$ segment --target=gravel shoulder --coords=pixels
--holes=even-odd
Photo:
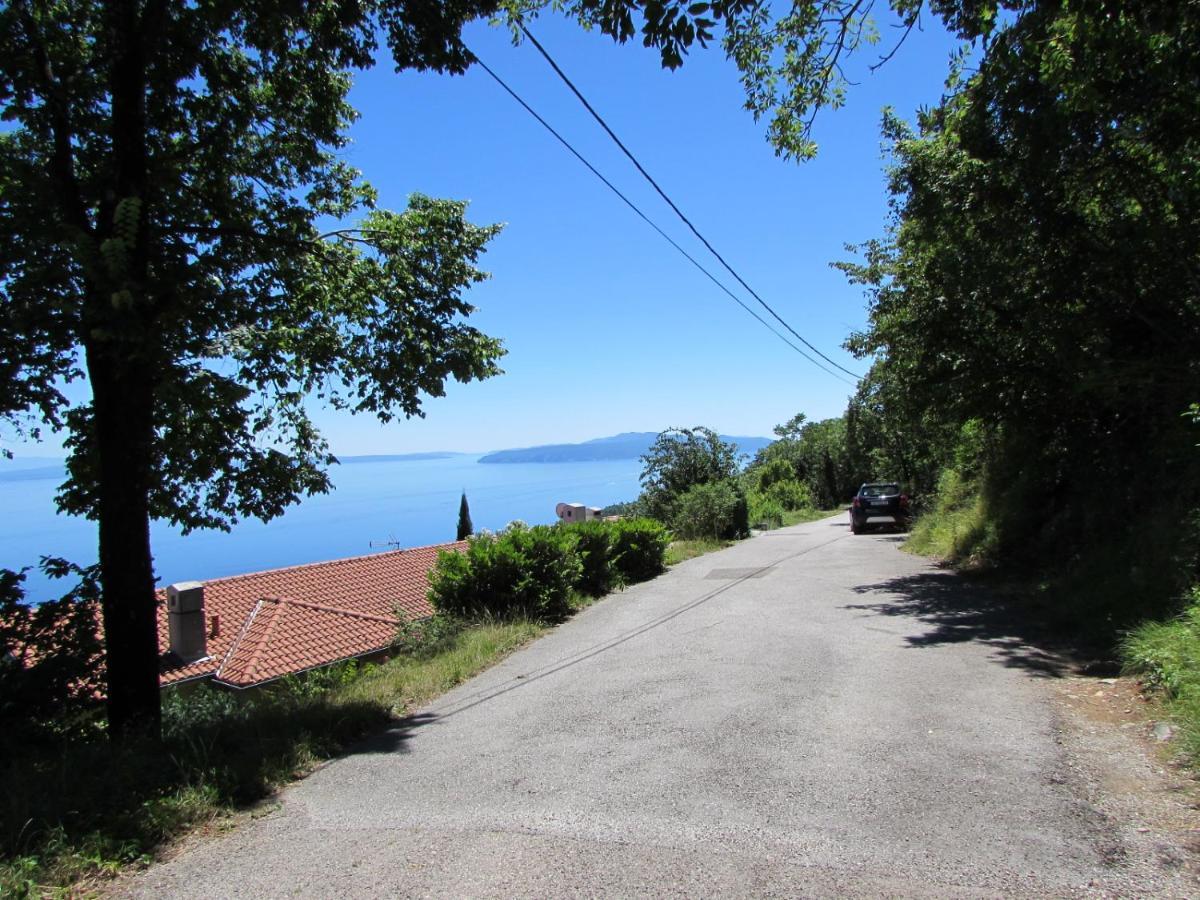
[[[1191,843],[1198,832],[1190,782],[1156,757],[1143,726],[1099,718],[1097,692],[1135,696],[1129,684],[1081,678],[1060,659],[1030,643],[970,584],[898,549],[900,536],[881,533],[852,537],[841,516],[770,533],[680,565],[655,581],[613,595],[404,722],[287,790],[267,813],[113,886],[120,896],[692,896],[1198,896],[1200,890]]]
[[[1103,857],[1124,882],[1144,887],[1136,893],[1184,897],[1200,896],[1200,793],[1194,776],[1173,758],[1167,730],[1158,718],[1158,704],[1144,695],[1138,682],[1131,678],[1101,678],[1070,675],[1053,684],[1055,713],[1064,763],[1064,782],[1091,807],[1101,825]]]

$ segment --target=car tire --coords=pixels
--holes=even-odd
[[[850,526],[852,534],[857,535],[861,534],[863,529],[856,522],[852,521]]]

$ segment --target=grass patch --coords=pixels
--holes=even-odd
[[[916,518],[904,548],[912,553],[940,558],[958,565],[977,565],[987,557],[992,539],[992,531],[984,498],[973,483],[964,478],[955,470],[947,470],[940,479],[934,504]]]
[[[375,669],[347,686],[339,694],[339,699],[351,703],[363,702],[387,707],[390,712],[401,714],[412,708],[422,706],[488,667],[545,632],[546,626],[529,621],[487,623],[471,626],[452,636],[432,652],[420,652],[408,657],[401,657]]]
[[[1189,606],[1177,617],[1171,620],[1145,623],[1130,631],[1121,643],[1120,653],[1125,673],[1141,675],[1147,685],[1161,694],[1165,709],[1180,728],[1180,748],[1194,768],[1200,765],[1200,589],[1193,589]]]
[[[731,546],[735,542],[708,538],[680,540],[672,541],[668,546],[665,560],[666,566],[673,566],[684,561]]]
[[[235,693],[201,684],[164,694],[164,744],[114,748],[104,740],[76,741],[5,756],[0,769],[0,897],[24,897],[72,893],[131,864],[147,861],[159,847],[194,827],[230,815],[267,796],[397,716],[425,704],[543,633],[546,626],[524,621],[437,628],[420,640],[409,638],[404,655],[376,667],[345,664],[282,681],[253,692]]]

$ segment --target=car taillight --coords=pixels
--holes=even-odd
[[[899,498],[900,505],[906,507],[909,503],[909,499],[907,495],[901,494]]]
[[[852,501],[852,507],[860,507],[860,498],[857,496],[855,496]]]

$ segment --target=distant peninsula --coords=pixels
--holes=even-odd
[[[61,460],[45,458],[36,465],[30,465],[29,461],[23,460],[24,465],[14,466],[10,469],[6,465],[0,468],[0,482],[17,482],[64,478],[66,474],[65,462]],[[6,461],[7,464],[15,461]]]
[[[432,451],[430,452],[419,452],[403,454],[381,454],[348,456],[340,457],[338,461],[342,464],[368,463],[397,461],[413,461],[446,459],[466,454],[444,451]]]
[[[635,459],[645,454],[658,436],[655,432],[624,433],[574,444],[555,444],[515,449],[502,450],[484,455],[477,462],[486,464],[582,462]],[[737,446],[740,452],[753,456],[759,450],[773,442],[772,438],[721,435],[721,439]]]

